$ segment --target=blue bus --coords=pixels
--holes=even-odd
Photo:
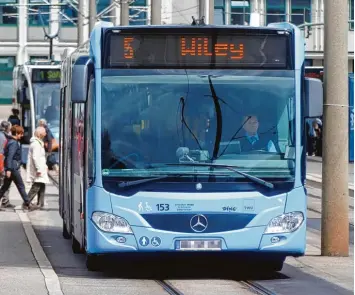
[[[181,255],[201,252],[207,255],[226,255],[249,254],[267,270],[280,271],[287,256],[300,256],[305,254],[307,201],[305,186],[305,118],[320,116],[323,86],[318,79],[304,78],[304,40],[299,28],[287,23],[271,24],[267,27],[221,26],[135,26],[113,27],[111,23],[101,22],[96,25],[88,41],[63,60],[61,84],[60,211],[63,221],[63,236],[71,240],[74,253],[86,252],[86,265],[89,270],[96,270],[100,265],[102,256],[133,253],[146,255],[154,253]]]

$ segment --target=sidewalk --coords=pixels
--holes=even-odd
[[[1,283],[0,294],[9,295],[7,294],[26,295],[44,295],[48,294],[44,278],[39,266],[34,256],[19,215],[13,210],[0,211],[0,271]],[[11,201],[16,205],[21,205],[22,202],[15,186],[11,186],[10,195]]]
[[[329,257],[321,256],[321,237],[320,232],[313,229],[307,229],[307,242],[306,255],[302,257],[296,258],[290,257],[286,259],[286,263],[301,270],[302,272],[322,279],[339,286],[350,291],[354,292],[354,245],[351,243],[349,250],[349,257]]]
[[[17,206],[15,210],[3,208],[0,212],[0,275],[1,279],[0,286],[0,295],[7,295],[11,294],[22,295],[63,295],[60,289],[59,282],[37,238],[27,214],[21,208],[23,202],[16,188],[12,183],[9,195],[11,203]],[[29,192],[29,186],[26,186],[26,191]]]

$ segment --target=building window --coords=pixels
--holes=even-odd
[[[29,0],[30,7],[29,5],[28,10],[28,17],[29,25],[32,26],[49,26],[50,16],[50,4],[49,6],[46,2],[39,0]],[[42,22],[43,19],[43,24]]]
[[[0,104],[11,104],[12,102],[13,91],[12,78],[13,69],[15,66],[15,57],[10,57],[0,56]]]
[[[286,5],[285,0],[268,0],[266,3],[266,22],[267,24],[271,23],[280,22],[285,22],[286,20]]]
[[[250,1],[248,0],[244,0],[240,1],[231,1],[231,24],[236,25],[248,25],[250,21]]]
[[[0,8],[0,25],[16,25],[17,23],[18,16],[17,15],[17,10],[16,6],[9,6],[9,5],[18,3],[17,2],[17,1],[6,0],[4,1],[5,0],[1,1]]]
[[[68,1],[64,0],[60,1],[64,4],[65,4],[65,6],[61,6],[61,12],[64,14],[60,16],[60,21],[62,26],[74,26],[77,24],[78,12],[74,7],[70,5]]]
[[[350,0],[349,3],[349,10],[350,8],[349,15],[349,19],[353,21],[354,21],[354,0]],[[350,23],[349,25],[349,29],[353,31],[354,29],[354,23]]]
[[[129,12],[130,18],[129,24],[132,25],[146,25],[147,23],[146,1],[147,0],[136,0],[130,4]]]
[[[214,24],[217,25],[224,25],[225,23],[225,5],[224,0],[215,0],[214,5]]]
[[[291,0],[291,22],[296,25],[300,25],[306,23],[304,22],[310,23],[311,21],[311,0]]]

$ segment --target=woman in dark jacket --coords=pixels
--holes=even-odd
[[[0,200],[2,199],[5,193],[10,187],[13,180],[24,202],[22,208],[27,209],[33,210],[38,208],[38,206],[30,204],[28,196],[25,189],[24,183],[22,179],[20,171],[21,165],[21,148],[19,142],[23,136],[25,130],[20,126],[13,126],[11,129],[11,136],[8,141],[4,151],[5,159],[4,165],[5,167],[5,176],[4,183],[0,190]]]

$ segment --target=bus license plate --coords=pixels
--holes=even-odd
[[[216,250],[221,250],[221,240],[180,240],[178,244],[178,250],[194,250],[198,251],[209,250],[207,251]]]

